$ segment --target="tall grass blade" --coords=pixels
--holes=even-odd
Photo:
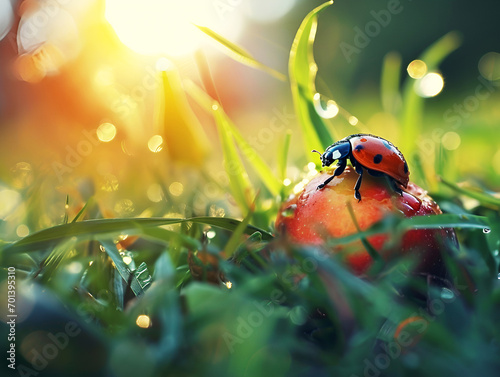
[[[201,31],[218,42],[224,47],[225,47],[224,51],[232,58],[237,61],[250,67],[258,69],[268,74],[277,79],[282,81],[286,81],[286,76],[276,70],[269,67],[255,59],[252,54],[209,28],[204,26],[194,25]]]
[[[319,6],[310,12],[303,20],[296,34],[291,48],[289,60],[289,76],[293,100],[296,114],[304,136],[304,144],[308,155],[312,149],[326,148],[334,141],[324,122],[315,109],[314,98],[316,94],[315,85],[315,79],[317,70],[313,54],[313,45],[316,35],[318,14],[327,7],[334,3],[329,1]]]

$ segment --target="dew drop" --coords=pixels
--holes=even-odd
[[[497,277],[500,281],[500,272]]]
[[[491,229],[489,228],[483,228],[483,233],[487,234],[491,232]]]
[[[281,213],[282,216],[285,217],[291,217],[294,215],[296,208],[297,210],[297,205],[295,204],[293,204],[283,210]]]
[[[450,289],[446,288],[442,288],[441,293],[441,298],[444,300],[452,300],[455,296],[455,294]]]
[[[314,107],[316,111],[319,116],[325,119],[329,119],[333,118],[339,114],[339,108],[336,102],[332,100],[323,98],[320,93],[316,93],[313,98]]]

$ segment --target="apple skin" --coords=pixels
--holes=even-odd
[[[359,232],[348,209],[348,202],[351,206],[360,230],[365,230],[389,214],[397,214],[407,217],[433,215],[442,213],[439,207],[425,191],[410,181],[402,196],[390,188],[385,177],[374,177],[364,173],[360,189],[361,201],[354,199],[354,186],[359,176],[351,167],[347,167],[343,173],[319,191],[316,187],[334,173],[330,170],[322,171],[311,179],[300,193],[288,199],[282,206],[276,220],[276,229],[278,233],[285,235],[293,242],[306,245],[322,245],[329,239],[343,237]],[[407,231],[399,241],[389,234],[382,234],[368,237],[367,241],[376,249],[387,262],[400,255],[416,254],[421,260],[416,272],[428,274],[444,278],[446,274],[444,263],[441,254],[445,249],[448,242],[458,245],[454,229],[416,229]],[[335,248],[332,252],[344,252],[346,263],[356,275],[364,274],[374,262],[360,241],[355,242]]]

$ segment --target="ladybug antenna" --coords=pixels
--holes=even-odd
[[[310,152],[317,153],[318,153],[321,157],[322,155],[323,154],[318,151],[314,149],[315,150],[313,150]]]

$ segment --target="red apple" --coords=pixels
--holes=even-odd
[[[276,228],[279,233],[286,234],[292,241],[300,244],[319,245],[332,238],[341,238],[357,232],[357,227],[348,208],[348,202],[352,207],[354,216],[360,230],[365,230],[389,214],[399,214],[406,217],[433,215],[442,213],[437,204],[427,195],[426,191],[411,182],[401,196],[394,191],[383,177],[374,177],[364,173],[360,191],[363,200],[359,201],[354,198],[354,187],[359,175],[348,166],[341,175],[335,178],[323,189],[317,190],[318,185],[324,182],[334,172],[327,170],[318,174],[307,183],[302,191],[284,203],[276,219]],[[444,276],[444,264],[440,253],[448,240],[456,244],[456,237],[453,229],[416,229],[405,232],[400,241],[390,234],[383,234],[367,237],[368,241],[381,255],[386,260],[390,260],[399,255],[414,253],[421,259],[419,271],[439,276]],[[357,241],[337,248],[333,252],[344,251],[346,262],[357,275],[365,273],[373,261],[361,242]]]

